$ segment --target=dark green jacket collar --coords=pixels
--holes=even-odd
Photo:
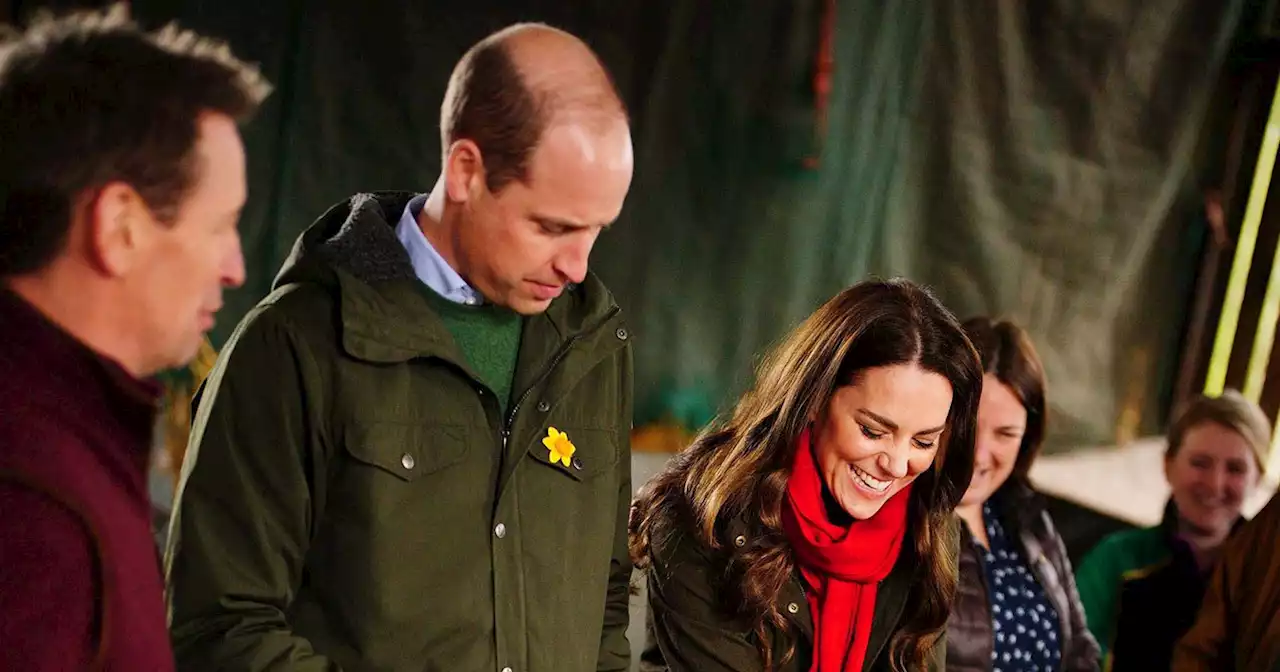
[[[274,288],[297,283],[318,284],[338,293],[343,349],[354,358],[376,363],[394,363],[418,357],[437,357],[462,364],[463,358],[444,325],[422,296],[423,289],[414,272],[408,255],[395,235],[394,224],[413,194],[409,192],[360,193],[330,208],[299,237],[274,283]],[[618,318],[619,310],[612,296],[594,274],[589,274],[583,283],[573,287],[552,303],[546,312],[529,318],[525,328],[549,351],[537,360],[552,356],[557,344],[579,339],[617,348],[619,324],[600,329]]]

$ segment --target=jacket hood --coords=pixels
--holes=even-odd
[[[400,279],[413,280],[415,276],[409,256],[395,235],[395,226],[405,206],[416,195],[409,192],[380,192],[357,194],[332,206],[299,236],[273,284],[273,290],[287,284],[300,283],[314,283],[329,286],[336,284],[335,269],[339,269],[368,284]]]
[[[388,191],[360,193],[332,206],[300,235],[273,283],[273,291],[288,284],[317,284],[336,292],[345,292],[352,281],[376,290],[389,284],[418,283],[417,277],[408,254],[395,234],[395,228],[406,206],[417,193]],[[545,313],[562,335],[568,336],[598,325],[618,312],[616,301],[599,279],[590,271],[582,284],[572,286],[551,304]]]

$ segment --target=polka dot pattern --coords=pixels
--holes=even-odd
[[[984,562],[993,620],[994,644],[992,656],[993,672],[1034,671],[1056,672],[1061,667],[1061,651],[1058,614],[1030,569],[1019,546],[1007,536],[999,519],[987,503],[982,510],[990,548],[984,552]]]

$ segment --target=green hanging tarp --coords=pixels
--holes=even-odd
[[[229,39],[238,52],[260,62],[279,89],[248,132],[252,199],[242,224],[251,281],[229,299],[215,341],[263,294],[294,237],[329,204],[361,189],[430,189],[439,167],[438,109],[449,70],[467,45],[514,20],[543,20],[586,37],[608,62],[632,108],[638,169],[623,219],[597,246],[592,265],[612,287],[637,333],[637,425],[666,416],[697,425],[742,390],[761,351],[836,290],[869,275],[902,275],[931,284],[960,317],[985,312],[1013,318],[1029,328],[1049,369],[1055,438],[1061,442],[1109,442],[1126,412],[1150,432],[1160,420],[1195,266],[1186,262],[1198,198],[1191,179],[1197,135],[1244,0],[990,0],[967,2],[835,1],[832,84],[825,132],[819,138],[813,81],[825,3],[815,0],[714,3],[694,0],[454,3],[450,11],[385,0],[274,3],[135,0],[134,9],[152,22],[174,18]]]

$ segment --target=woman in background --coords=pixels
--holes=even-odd
[[[941,670],[945,646],[943,632],[955,590],[957,527],[952,513],[972,470],[973,426],[982,378],[977,356],[952,315],[930,293],[906,281],[859,283],[828,301],[786,338],[762,366],[753,389],[739,400],[731,416],[705,432],[641,491],[633,508],[630,528],[633,560],[647,575],[654,636],[645,660],[676,672],[844,672],[848,670]]]
[[[1241,507],[1257,485],[1270,438],[1270,423],[1257,405],[1231,390],[1218,397],[1199,396],[1183,409],[1170,426],[1164,469],[1172,493],[1160,526],[1117,533],[1103,540],[1082,562],[1077,577],[1090,628],[1102,645],[1103,667],[1110,670],[1169,669],[1174,643],[1194,623],[1212,568],[1228,536],[1242,523]]]
[[[963,325],[980,356],[985,374],[977,421],[974,476],[956,512],[964,522],[960,561],[960,589],[948,626],[947,669],[964,672],[1025,670],[1068,671],[1097,670],[1098,646],[1087,628],[1066,549],[1041,500],[1032,489],[1027,476],[1044,440],[1046,407],[1045,378],[1039,358],[1026,334],[1014,324],[976,317]]]

